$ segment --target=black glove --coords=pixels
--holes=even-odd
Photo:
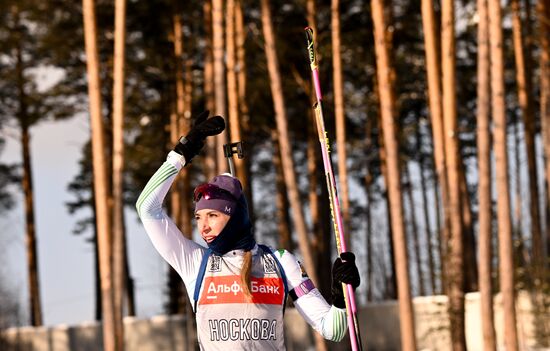
[[[204,145],[206,137],[220,134],[225,128],[225,123],[223,117],[219,116],[214,116],[208,119],[209,111],[207,110],[198,115],[194,120],[193,126],[189,132],[185,137],[181,137],[178,144],[175,146],[174,151],[185,157],[186,164],[190,163],[191,159],[198,154]]]
[[[358,269],[355,263],[355,255],[351,252],[342,252],[339,257],[335,260],[332,270],[332,304],[336,307],[341,308],[345,308],[345,302],[342,283],[349,284],[355,289],[360,285],[360,277]]]

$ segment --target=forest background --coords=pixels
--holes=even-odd
[[[192,187],[227,169],[221,145],[240,140],[245,141],[245,161],[236,160],[237,173],[247,186],[258,240],[297,252],[323,293],[330,292],[330,280],[324,276],[336,254],[317,133],[311,107],[314,98],[303,28],[308,25],[315,29],[327,127],[350,249],[356,253],[364,282],[357,292],[359,304],[399,298],[403,349],[414,349],[410,296],[448,294],[456,350],[463,344],[463,293],[480,290],[489,300],[494,292],[501,291],[506,304],[507,347],[517,346],[513,302],[515,291],[547,292],[550,217],[547,213],[550,141],[547,133],[550,104],[548,0],[501,3],[493,1],[356,1],[194,1],[46,1],[23,0],[0,3],[0,116],[2,144],[13,145],[3,160],[0,184],[3,223],[2,256],[13,257],[13,241],[25,242],[25,266],[23,282],[2,271],[3,326],[44,324],[41,286],[55,281],[54,276],[40,276],[49,264],[41,255],[67,258],[64,264],[77,267],[82,257],[70,257],[62,240],[40,236],[52,229],[69,243],[75,235],[90,248],[93,270],[80,271],[95,283],[94,317],[116,327],[121,314],[135,314],[141,301],[133,297],[147,286],[147,273],[134,285],[133,265],[139,266],[148,245],[132,249],[132,239],[141,233],[133,207],[138,194],[180,136],[189,129],[194,115],[205,109],[226,117],[229,127],[225,134],[209,141],[203,155],[187,167],[167,205],[169,211],[187,235],[193,233],[189,205]],[[64,187],[67,218],[38,226],[35,218],[52,217],[47,208],[36,206],[35,195],[51,185],[46,177],[56,178],[54,169],[39,173],[51,166],[64,165],[76,173]],[[156,268],[166,278],[150,277],[156,283],[163,284],[158,313],[190,313],[178,277],[168,267]],[[47,152],[56,136],[48,133],[55,123],[83,149],[69,156]],[[44,149],[34,150],[31,134],[44,130]],[[12,226],[14,211],[25,214],[21,224]],[[57,226],[67,220],[74,225],[59,234]],[[122,26],[115,28],[115,14],[124,13]],[[490,340],[491,322],[484,320]],[[26,301],[16,297],[25,290]],[[70,279],[56,284],[70,285]]]

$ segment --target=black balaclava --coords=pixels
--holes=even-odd
[[[232,250],[242,250],[249,251],[255,246],[256,242],[254,238],[251,222],[249,218],[247,204],[245,197],[242,195],[237,202],[236,211],[231,215],[229,220],[226,225],[217,237],[207,245],[215,254],[222,255]]]
[[[203,208],[214,209],[227,214],[231,216],[226,225],[217,237],[211,242],[206,245],[217,255],[223,255],[232,250],[243,250],[248,251],[252,249],[256,243],[253,234],[252,225],[249,216],[247,202],[242,190],[242,185],[238,179],[228,174],[223,174],[213,178],[207,185],[217,187],[226,191],[232,196],[228,198],[224,193],[217,196],[216,191],[210,191],[211,196],[203,195],[196,204],[195,212]],[[203,185],[196,188],[200,190]]]

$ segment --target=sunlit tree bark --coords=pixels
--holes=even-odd
[[[116,349],[124,350],[123,304],[126,288],[127,265],[126,260],[126,244],[124,218],[124,202],[123,198],[124,188],[123,176],[124,168],[124,90],[125,75],[124,73],[125,63],[126,7],[126,0],[115,0],[115,27],[114,50],[113,87],[113,153],[112,160],[113,174],[112,178],[113,196],[113,230],[112,234],[113,256],[113,284],[114,288],[113,297]]]
[[[331,28],[334,91],[334,99],[336,126],[336,139],[338,159],[338,174],[340,189],[341,208],[345,226],[345,240],[349,247],[351,247],[350,207],[347,165],[347,149],[343,84],[343,80],[341,52],[340,25],[340,0],[331,0]]]
[[[490,122],[490,81],[489,68],[490,64],[489,49],[487,4],[487,0],[477,0],[477,5],[479,17],[478,28],[477,89],[477,136],[478,158],[478,170],[479,174],[478,189],[479,212],[478,217],[478,236],[479,258],[478,263],[482,329],[483,333],[483,349],[489,351],[496,351],[496,339],[494,325],[494,320],[492,286],[491,270],[492,252],[492,218],[491,171],[491,145]]]
[[[444,280],[446,264],[447,246],[450,228],[450,214],[447,172],[445,161],[445,141],[443,125],[442,100],[441,93],[441,70],[440,61],[438,53],[439,47],[439,35],[437,35],[436,28],[433,1],[429,0],[422,0],[421,5],[424,39],[429,98],[429,107],[433,138],[435,168],[439,185],[439,192],[443,209],[439,228],[441,229],[441,233],[438,232],[440,246],[439,247],[441,270],[441,279]]]
[[[546,161],[545,166],[546,189],[550,189],[550,100],[550,0],[538,0],[537,5],[537,14],[539,25],[540,59],[540,117],[542,128],[544,151]],[[550,253],[550,215],[547,215],[546,224],[546,261]],[[547,191],[546,208],[550,203],[550,191]]]
[[[323,185],[320,179],[320,172],[319,168],[321,160],[319,149],[318,135],[316,129],[315,114],[313,109],[309,109],[307,116],[309,122],[307,126],[307,142],[306,146],[307,158],[308,182],[309,191],[308,192],[309,212],[311,217],[312,231],[314,235],[314,239],[312,243],[312,248],[315,253],[319,255],[319,245],[322,244],[323,237],[328,236],[323,232],[325,228],[320,220],[323,200],[319,194],[319,190]],[[306,17],[308,25],[313,30],[315,38],[317,34],[316,7],[316,0],[307,0],[306,5]],[[312,104],[316,99],[313,81],[306,83],[298,73],[294,75],[306,92]]]
[[[113,301],[113,289],[111,231],[111,222],[108,203],[108,193],[107,166],[104,153],[105,147],[101,105],[99,71],[99,65],[95,19],[95,4],[93,0],[83,0],[83,14],[88,83],[88,88],[92,141],[92,150],[96,215],[96,223],[98,236],[103,316],[102,323],[103,347],[104,351],[118,351],[117,346],[114,308]]]
[[[449,311],[451,326],[452,347],[454,351],[466,350],[464,311],[464,273],[463,250],[463,228],[461,215],[462,209],[461,205],[460,174],[461,163],[459,153],[456,106],[455,44],[454,17],[454,0],[443,0],[442,6],[442,91],[444,135],[445,141],[445,158],[447,170],[449,196],[450,224],[449,250],[446,260],[448,264],[446,281],[448,286],[447,291],[449,298]]]
[[[212,0],[212,28],[213,40],[212,44],[213,52],[213,75],[214,85],[215,107],[214,111],[216,115],[220,115],[226,117],[225,69],[224,62],[224,40],[223,36],[224,30],[223,21],[224,17],[223,8],[223,0]],[[224,132],[215,137],[217,143],[215,153],[216,157],[217,169],[217,174],[225,173],[228,169],[224,155],[223,149],[223,145],[227,143],[228,136],[228,132]]]
[[[393,225],[392,212],[390,209],[390,205],[388,197],[386,195],[385,208],[385,212],[387,217],[388,231],[388,239],[389,256],[393,259],[390,259],[390,277],[386,283],[387,287],[385,290],[384,298],[389,299],[398,299],[398,286],[397,279],[396,264],[394,259],[395,255],[394,242],[391,238],[393,238]],[[386,186],[386,193],[388,188],[387,181],[388,177],[387,154],[384,141],[384,137],[382,132],[383,126],[382,128],[383,123],[381,113],[378,113],[376,120],[378,124],[379,131],[378,135],[380,166],[382,175],[385,180]],[[375,96],[379,96],[379,92],[380,90],[378,86],[377,80],[375,77],[375,84],[374,92]],[[378,104],[380,104],[380,100],[379,97],[376,99]]]
[[[390,76],[389,57],[385,35],[387,29],[384,14],[384,4],[382,0],[371,0],[372,17],[373,21],[378,83],[380,99],[380,106],[384,143],[384,147],[387,153],[387,169],[388,175],[386,183],[388,191],[392,221],[392,235],[394,243],[395,254],[394,258],[397,272],[397,280],[401,334],[401,346],[404,351],[411,351],[416,350],[416,341],[414,329],[414,322],[408,273],[408,263],[404,222],[403,204],[399,168],[399,149],[394,118],[394,99]]]
[[[245,44],[246,34],[244,23],[242,4],[242,0],[236,0],[235,11],[235,31],[236,53],[236,61],[237,87],[238,101],[239,121],[241,128],[242,140],[247,140],[250,130],[250,120],[248,104],[246,97],[247,91],[247,70]],[[255,221],[255,217],[251,173],[251,166],[253,159],[249,149],[246,157],[244,159],[244,166],[242,171],[241,180],[245,188],[248,202],[249,215],[254,226]]]
[[[236,9],[235,0],[227,0],[226,7],[226,34],[226,52],[227,84],[228,110],[230,134],[230,142],[242,141],[240,123],[239,106],[236,69],[237,70],[236,64],[235,21],[235,17]],[[247,184],[245,177],[245,165],[244,160],[235,157],[234,160],[236,175],[243,184]]]
[[[505,105],[503,43],[501,6],[499,0],[488,0],[490,54],[491,60],[491,103],[494,128],[494,139],[493,143],[496,166],[497,216],[498,221],[500,289],[503,301],[504,327],[504,343],[507,350],[514,351],[518,349],[518,343],[516,325],[514,281],[513,247],[512,242],[511,219],[507,150],[507,125]]]
[[[304,219],[302,203],[298,190],[293,158],[290,146],[290,141],[288,133],[287,116],[281,81],[279,65],[275,45],[275,38],[271,20],[271,14],[270,5],[268,0],[261,0],[261,13],[262,27],[265,43],[265,53],[266,53],[270,84],[281,151],[281,159],[283,166],[283,172],[286,184],[289,194],[289,199],[292,210],[294,222],[298,236],[299,247],[304,259],[305,266],[308,270],[311,279],[316,283],[318,282],[314,259],[309,240],[309,233]]]
[[[290,225],[291,227],[291,221],[288,209],[290,208],[290,204],[288,203],[287,192],[282,169],[281,155],[279,145],[279,139],[276,130],[271,130],[271,138],[274,149],[274,155],[273,159],[275,170],[275,184],[277,191],[275,195],[277,226],[279,237],[279,246],[285,248],[292,252],[294,248],[294,243],[291,236]]]
[[[533,260],[534,265],[539,268],[542,263],[543,247],[539,206],[539,197],[537,172],[535,142],[535,120],[532,97],[532,84],[530,60],[529,56],[530,52],[526,50],[527,46],[524,40],[523,29],[520,12],[520,5],[518,0],[511,0],[513,33],[514,53],[516,68],[516,77],[518,98],[524,125],[524,133],[525,149],[527,157],[527,169],[529,193],[529,214],[531,221]]]
[[[205,37],[206,44],[204,50],[204,85],[205,109],[213,112],[215,108],[214,79],[213,56],[212,13],[212,0],[205,0],[203,6],[204,19]],[[207,179],[212,179],[217,173],[217,168],[216,164],[217,156],[217,138],[207,138],[206,143],[206,156],[204,159],[204,168]]]

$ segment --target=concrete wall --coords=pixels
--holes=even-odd
[[[38,328],[24,327],[5,330],[2,334],[5,344],[0,344],[0,350],[7,351],[101,351],[101,329],[98,323],[87,323],[72,326],[62,325],[48,328],[44,327]],[[124,318],[126,351],[185,351],[184,333],[185,319],[181,316],[159,316],[148,319]],[[371,304],[360,309],[359,322],[363,343],[369,351],[387,351],[400,350],[400,332],[397,301],[388,301],[383,303]],[[419,350],[433,350],[450,351],[450,337],[446,296],[416,297],[413,302],[414,306],[417,344]],[[546,300],[545,307],[534,307],[531,296],[526,293],[519,293],[517,301],[517,314],[520,351],[550,350],[550,301]],[[298,314],[296,310],[288,308],[285,317],[285,338],[288,351],[304,351],[313,350],[312,330]],[[467,344],[470,351],[483,351],[479,297],[478,293],[466,294],[465,307]],[[495,324],[499,349],[503,351],[502,314],[502,302],[498,295],[494,298]],[[329,350],[340,351],[349,350],[349,339],[337,344],[330,342]]]

